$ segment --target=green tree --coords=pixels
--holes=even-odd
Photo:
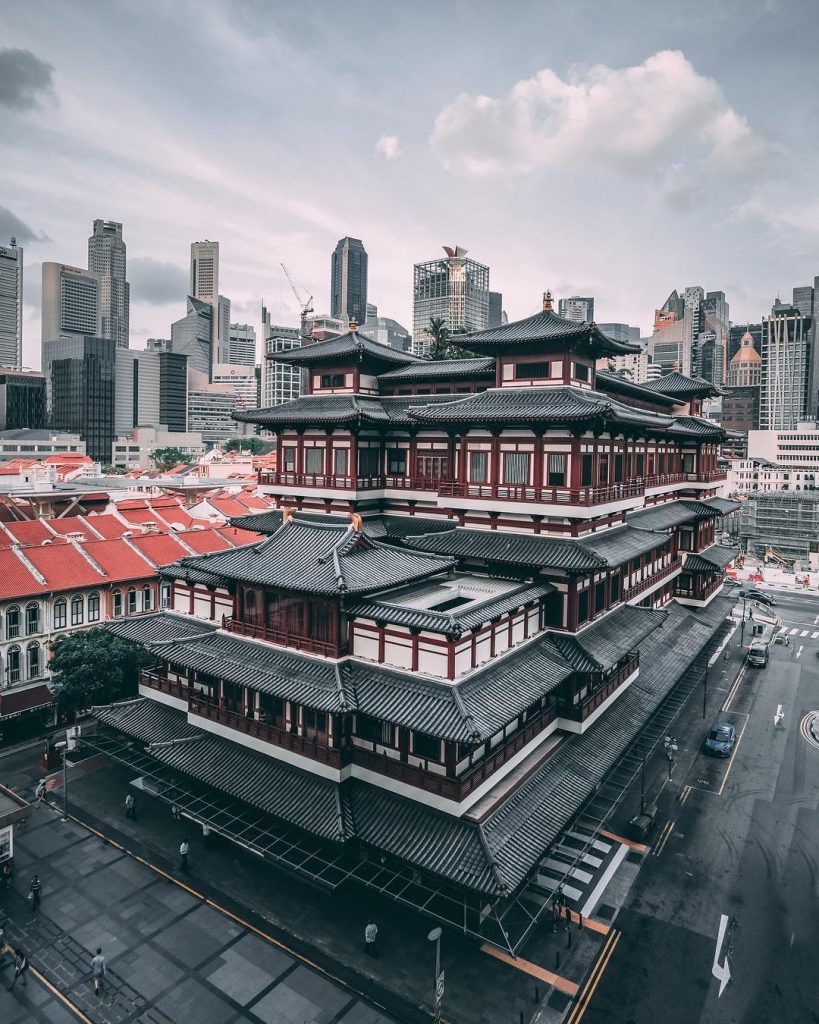
[[[224,447],[226,451],[246,451],[253,455],[261,455],[265,448],[264,442],[258,437],[254,435],[249,436],[231,439],[226,443]]]
[[[443,317],[430,317],[429,324],[424,330],[426,334],[432,338],[432,342],[429,352],[429,357],[434,360],[441,360],[450,358],[450,349],[449,342],[451,333]]]
[[[59,636],[54,643],[50,666],[57,705],[61,712],[72,715],[90,706],[128,699],[137,695],[138,671],[156,660],[144,650],[102,627]]]
[[[151,455],[151,460],[156,468],[162,471],[166,471],[177,465],[188,461],[182,450],[176,447],[164,447],[154,449]]]

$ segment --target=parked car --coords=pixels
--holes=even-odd
[[[724,579],[724,583],[735,587],[742,587],[742,582],[730,576],[726,576]]]
[[[757,640],[751,642],[748,652],[747,659],[752,666],[761,668],[767,665],[769,657],[768,645],[761,641]]]
[[[746,591],[742,591],[740,596],[745,596],[750,600],[754,600],[772,607],[776,605],[776,600],[769,594],[756,588],[753,588]]]
[[[723,722],[715,722],[711,727],[705,740],[704,748],[706,754],[718,757],[729,757],[736,743],[736,730],[731,724]]]

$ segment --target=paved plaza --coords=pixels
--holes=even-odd
[[[347,988],[332,981],[191,892],[76,823],[62,821],[51,808],[37,807],[16,839],[14,887],[2,896],[7,944],[22,945],[32,962],[26,987],[19,982],[11,994],[5,989],[12,979],[12,957],[3,956],[3,985],[0,989],[0,1022],[11,1024],[76,1022],[78,1015],[66,1004],[70,1003],[91,1022],[155,1024],[227,1024],[238,1021],[273,1024],[393,1024],[394,1019],[369,1007]],[[108,969],[102,997],[94,995],[90,961],[97,946],[103,947]],[[34,913],[25,898],[29,880],[36,870],[43,881],[43,905]]]

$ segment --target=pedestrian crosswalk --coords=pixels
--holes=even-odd
[[[816,640],[819,636],[819,630],[813,631],[796,627],[788,630],[784,630],[781,632],[787,632],[787,636],[805,638],[809,636],[811,640]]]
[[[527,890],[527,897],[538,904],[548,904],[558,890],[571,910],[586,915],[591,913],[609,879],[628,851],[627,847],[615,840],[597,838],[590,842],[590,835],[579,831],[570,830],[564,834],[556,846],[552,847],[540,862],[537,873]]]

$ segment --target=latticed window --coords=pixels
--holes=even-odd
[[[470,482],[477,483],[487,483],[489,478],[488,475],[488,452],[482,451],[474,451],[470,453],[470,471],[469,476]]]
[[[319,474],[323,473],[323,461],[324,453],[323,449],[317,448],[307,448],[305,451],[305,472],[312,474]]]
[[[503,453],[503,483],[515,485],[523,485],[528,483],[529,457],[527,453],[511,452]]]

